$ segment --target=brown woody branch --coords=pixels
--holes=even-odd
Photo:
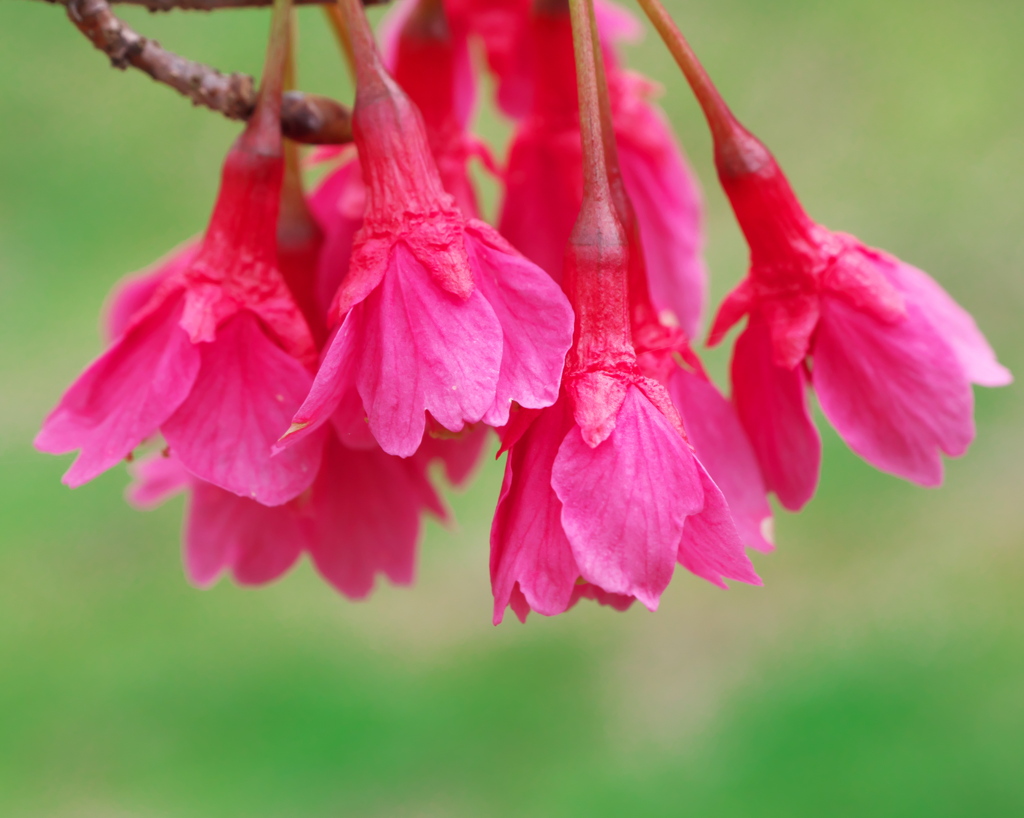
[[[120,4],[142,6],[153,12],[164,12],[174,10],[187,10],[210,11],[225,9],[267,7],[273,5],[273,0],[109,0],[113,4]],[[293,0],[293,5],[326,5],[333,4],[336,0]],[[363,0],[363,5],[386,5],[390,0]],[[44,1],[67,6],[71,0],[46,0]]]
[[[112,2],[143,6],[151,11],[190,10],[210,11],[221,9],[263,7],[272,5],[273,0],[112,0]],[[293,0],[293,5],[320,5],[333,4],[336,0]],[[385,5],[390,0],[363,0],[363,5]]]
[[[161,47],[156,41],[140,35],[112,12],[106,0],[59,0],[66,5],[68,17],[89,40],[109,57],[113,65],[122,70],[129,66],[142,70],[155,80],[173,88],[193,102],[219,112],[232,119],[247,120],[254,110],[257,94],[253,77],[238,73],[224,74],[210,66],[184,58]],[[296,141],[311,144],[341,144],[351,141],[350,110],[328,97],[289,91],[283,102],[281,116],[283,133]]]

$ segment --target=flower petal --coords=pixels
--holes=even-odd
[[[201,346],[202,366],[190,396],[161,428],[172,450],[190,472],[199,478],[241,496],[252,498],[265,505],[279,505],[297,496],[311,484],[319,467],[323,443],[321,436],[314,436],[290,446],[277,456],[270,456],[273,445],[285,430],[310,385],[311,377],[304,367],[268,338],[256,316],[243,310],[218,329],[216,339]]]
[[[1013,379],[1012,374],[997,361],[995,353],[970,314],[964,309],[928,274],[910,265],[874,251],[875,260],[882,272],[907,298],[917,304],[929,321],[953,351],[971,382],[982,386],[993,387],[1008,385]]]
[[[200,354],[178,324],[182,312],[181,299],[171,299],[133,326],[85,371],[68,390],[45,421],[34,445],[42,451],[59,455],[80,448],[80,454],[62,479],[71,487],[80,486],[121,461],[143,440],[153,434],[188,396],[200,367]]]
[[[545,616],[557,615],[570,607],[576,581],[580,574],[561,523],[562,506],[552,487],[552,467],[561,444],[569,430],[574,428],[568,404],[564,396],[553,406],[540,412],[539,416],[509,452],[503,483],[491,530],[490,572],[494,599],[494,624],[501,623],[506,607],[511,606],[523,622],[530,608]]]
[[[724,588],[726,578],[756,585],[762,584],[747,556],[725,497],[704,468],[698,466],[704,494],[704,508],[700,513],[687,518],[679,548],[678,562],[692,573]]]
[[[501,360],[502,336],[500,324],[483,295],[475,288],[466,300],[443,291],[408,249],[402,243],[397,244],[382,284],[359,306],[365,320],[357,384],[375,438],[386,452],[403,457],[413,455],[423,438],[426,411],[449,431],[460,431],[466,423],[478,422],[494,402]]]
[[[189,505],[185,537],[185,564],[188,577],[197,587],[211,586],[223,571],[231,569],[237,582],[244,585],[260,585],[274,580],[289,570],[299,557],[306,541],[297,513],[290,505],[268,507],[249,499],[230,493],[208,483],[197,481]]]
[[[119,281],[106,300],[103,311],[103,326],[107,340],[111,343],[123,333],[129,326],[133,317],[148,304],[164,282],[172,276],[181,272],[189,266],[198,248],[198,240],[192,239],[175,249],[144,271],[132,274]]]
[[[819,478],[821,455],[821,440],[811,418],[807,401],[805,372],[802,366],[788,369],[775,365],[771,340],[767,327],[758,321],[756,312],[748,326],[736,341],[731,368],[734,402],[738,415],[756,454],[768,489],[774,491],[785,508],[795,511],[803,507],[813,495]]]
[[[764,535],[771,529],[772,512],[766,497],[767,490],[754,451],[733,407],[708,379],[677,367],[669,380],[668,389],[681,415],[685,429],[699,459],[725,497],[743,543],[762,551],[771,551],[774,546]]]
[[[193,482],[192,477],[176,457],[155,453],[132,463],[129,467],[129,472],[133,479],[125,492],[126,500],[134,507],[143,510],[153,509],[171,497],[189,488]]]
[[[417,546],[421,528],[419,514],[420,496],[411,482],[404,462],[379,450],[349,450],[333,438],[328,443],[321,472],[313,488],[313,535],[310,554],[320,574],[344,595],[354,599],[365,598],[373,589],[377,573],[384,573],[394,584],[409,585],[413,581]]]
[[[504,426],[508,421],[512,400],[525,408],[541,408],[552,405],[557,397],[566,354],[573,340],[573,312],[564,294],[547,273],[509,248],[505,251],[486,239],[490,230],[482,230],[471,223],[467,236],[467,246],[474,271],[474,281],[493,309],[501,325],[503,336],[503,348],[495,401],[484,417],[484,422],[495,427]]]
[[[330,338],[309,392],[296,412],[289,427],[274,450],[275,454],[288,448],[311,435],[331,419],[341,428],[339,434],[359,436],[357,425],[365,414],[362,410],[361,399],[355,394],[355,374],[357,362],[357,351],[360,345],[363,309],[361,303],[347,313],[343,322]]]
[[[611,593],[634,596],[652,611],[657,608],[659,597],[671,580],[686,518],[700,511],[704,502],[697,461],[677,431],[636,387],[629,388],[612,434],[594,449],[587,445],[578,427],[569,432],[559,450],[552,472],[552,486],[563,504],[562,523],[583,578]]]
[[[908,302],[906,319],[895,324],[883,323],[834,298],[825,298],[814,353],[813,382],[825,415],[851,449],[878,468],[926,486],[940,485],[943,471],[940,449],[953,457],[964,453],[974,436],[972,389],[952,349],[947,345],[916,304]]]

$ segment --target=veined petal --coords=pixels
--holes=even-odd
[[[42,451],[59,455],[80,448],[80,454],[62,480],[71,487],[80,486],[118,463],[174,413],[190,392],[200,367],[200,354],[179,325],[182,308],[180,299],[171,299],[133,326],[85,371],[68,390],[45,421],[34,445]]]
[[[465,300],[442,290],[407,248],[401,242],[395,247],[389,267],[381,285],[361,306],[365,323],[357,383],[373,434],[386,452],[404,457],[412,455],[420,445],[425,427],[425,411],[450,431],[460,431],[467,422],[479,422],[495,400],[502,350],[502,332],[497,316],[477,288]]]
[[[561,444],[569,430],[574,428],[567,400],[563,397],[551,407],[544,409],[509,452],[504,479],[491,530],[490,572],[494,599],[494,624],[501,622],[509,604],[523,622],[530,609],[547,616],[557,615],[570,608],[576,582],[580,573],[561,523],[562,506],[552,487],[552,467]]]
[[[573,330],[573,313],[565,296],[548,274],[510,248],[506,251],[487,240],[491,229],[471,224],[467,232],[467,246],[475,273],[474,280],[494,311],[502,327],[503,347],[495,401],[484,417],[484,422],[497,428],[508,423],[510,406],[513,401],[525,408],[541,408],[552,405],[557,397],[566,354],[572,342]]]
[[[923,271],[879,252],[868,250],[881,271],[906,298],[916,304],[946,343],[950,346],[971,382],[982,386],[994,387],[1007,385],[1013,381],[1012,373],[998,362],[995,353],[970,314],[957,303],[933,278]]]
[[[577,427],[569,433],[560,448],[552,470],[552,485],[563,505],[562,524],[583,578],[609,592],[635,597],[651,610],[656,610],[660,596],[671,580],[686,519],[703,508],[704,500],[699,468],[692,452],[669,422],[636,387],[630,387],[620,410],[613,433],[595,449],[588,445]]]
[[[335,419],[343,428],[343,434],[347,434],[350,426],[359,419],[360,403],[359,395],[354,396],[357,353],[362,341],[361,336],[363,305],[359,304],[348,312],[341,326],[332,334],[309,392],[292,419],[292,423],[275,448],[274,453],[282,451],[312,435],[339,412],[343,417]]]
[[[376,575],[381,572],[395,584],[407,585],[413,582],[417,546],[421,528],[419,515],[420,497],[402,461],[379,450],[349,450],[333,438],[328,443],[321,472],[313,488],[313,535],[309,552],[320,574],[344,595],[354,599],[365,598],[374,587]]]
[[[310,385],[311,377],[305,368],[268,338],[256,316],[243,310],[221,327],[215,340],[202,346],[202,366],[189,397],[161,428],[172,450],[195,476],[235,494],[254,499],[265,505],[279,505],[297,496],[311,484],[319,467],[323,441],[317,436],[294,444],[275,457],[271,457],[272,446],[284,432]]]
[[[850,448],[876,467],[928,487],[942,483],[942,451],[951,456],[963,455],[974,436],[973,396],[970,384],[954,353],[915,303],[907,303],[907,318],[894,324],[884,323],[853,308],[841,300],[826,297],[814,352],[813,382],[824,413]]]
[[[189,504],[185,536],[185,567],[189,579],[198,587],[210,587],[223,571],[231,570],[238,583],[245,585],[261,585],[278,578],[294,565],[306,543],[298,514],[290,505],[267,507],[253,500],[238,496],[207,483],[197,480]]]

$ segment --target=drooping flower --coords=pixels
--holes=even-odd
[[[639,75],[620,68],[613,46],[624,25],[613,14],[614,6],[603,4],[604,14],[598,17],[599,28],[607,19],[604,46],[608,68],[609,97],[624,182],[636,209],[653,299],[659,311],[669,313],[691,338],[696,333],[706,300],[706,273],[701,256],[702,208],[698,185],[663,114],[651,102],[655,85]],[[564,250],[582,199],[582,172],[571,29],[565,8],[536,7],[528,22],[529,42],[524,47],[532,55],[530,79],[533,90],[531,112],[519,124],[509,155],[506,192],[499,227],[510,242],[560,281]]]
[[[799,509],[814,493],[820,465],[820,444],[807,407],[806,384],[813,385],[826,416],[851,448],[876,467],[928,487],[942,481],[942,454],[963,455],[974,436],[972,383],[997,387],[1011,380],[972,320],[928,275],[849,236],[828,230],[808,217],[771,153],[736,120],[658,0],[644,0],[643,4],[678,60],[703,108],[713,134],[717,171],[751,251],[749,276],[725,299],[712,328],[710,343],[717,343],[744,315],[750,318],[736,345],[732,365],[734,401],[758,455],[767,483],[787,508]]]
[[[386,452],[405,457],[415,453],[423,437],[428,416],[453,433],[481,420],[496,427],[506,424],[513,400],[527,409],[550,405],[555,400],[564,355],[571,341],[571,311],[562,293],[541,270],[514,251],[490,226],[462,215],[443,188],[428,146],[420,114],[382,67],[360,5],[344,3],[357,56],[357,96],[353,115],[355,140],[367,193],[366,213],[333,312],[340,324],[326,351],[309,397],[297,412],[285,446],[327,422],[344,405],[360,406],[374,438]]]
[[[519,413],[506,430],[502,448],[509,450],[506,471],[491,534],[491,575],[495,601],[494,622],[500,622],[508,605],[523,620],[530,609],[546,615],[560,614],[583,596],[621,608],[637,599],[654,611],[678,564],[722,587],[725,579],[760,583],[744,551],[726,501],[688,444],[679,418],[664,387],[640,371],[631,338],[626,237],[612,208],[593,67],[580,80],[586,178],[583,204],[566,256],[565,287],[576,313],[576,330],[558,403],[537,413]],[[576,53],[579,64],[593,66],[593,50],[583,47]],[[587,26],[586,10],[572,24]],[[578,42],[589,42],[589,27]]]
[[[342,445],[334,435],[327,435],[320,469],[309,491],[285,504],[269,507],[195,478],[173,454],[152,456],[133,465],[135,481],[128,491],[129,501],[142,508],[150,508],[176,493],[188,491],[184,543],[184,561],[188,578],[199,587],[209,587],[226,571],[241,585],[261,585],[281,577],[306,552],[319,572],[335,589],[351,599],[364,599],[373,589],[378,575],[384,575],[395,585],[410,585],[414,579],[417,547],[422,534],[421,512],[428,511],[445,518],[445,508],[428,480],[421,462],[388,456],[378,448],[354,450]]]
[[[316,350],[310,332],[277,267],[275,232],[283,169],[279,123],[281,61],[272,49],[257,111],[225,160],[220,193],[207,232],[190,260],[184,255],[125,293],[110,321],[121,330],[111,347],[79,377],[44,423],[35,445],[50,453],[81,452],[63,479],[71,486],[79,486],[127,457],[142,441],[160,431],[185,466],[197,476],[224,489],[272,505],[283,503],[307,489],[317,472],[321,443],[314,439],[280,457],[271,458],[271,448],[311,385]],[[159,278],[159,283],[146,302],[126,321],[126,310]]]

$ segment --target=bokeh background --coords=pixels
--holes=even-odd
[[[0,816],[245,818],[505,816],[1024,816],[1024,401],[1019,387],[977,393],[978,439],[968,457],[950,464],[944,488],[925,491],[871,470],[826,430],[823,480],[817,498],[803,514],[777,517],[778,551],[754,560],[767,585],[721,592],[680,571],[656,615],[637,609],[623,615],[585,605],[558,619],[491,626],[486,536],[501,469],[489,462],[470,491],[450,498],[460,522],[453,531],[429,524],[415,588],[381,587],[369,602],[353,604],[334,594],[305,564],[269,588],[194,590],[184,580],[179,560],[180,500],[145,515],[124,505],[122,469],[71,493],[58,482],[68,460],[36,454],[30,445],[40,419],[99,346],[96,314],[108,287],[205,225],[223,154],[239,127],[184,101],[139,73],[117,74],[53,6],[21,0],[0,8]],[[1024,373],[1024,4],[1011,0],[675,0],[672,9],[735,109],[775,151],[816,218],[929,269],[975,315],[1007,365]],[[717,300],[744,272],[745,247],[714,181],[703,123],[665,51],[650,35],[629,57],[665,85],[663,101],[707,187],[710,268]],[[153,15],[130,9],[124,16],[169,47],[228,69],[258,72],[268,17],[265,11]],[[302,10],[301,86],[350,100],[349,82],[317,9]],[[501,144],[508,127],[488,113],[478,129]],[[707,356],[719,377],[726,361],[717,350]]]

